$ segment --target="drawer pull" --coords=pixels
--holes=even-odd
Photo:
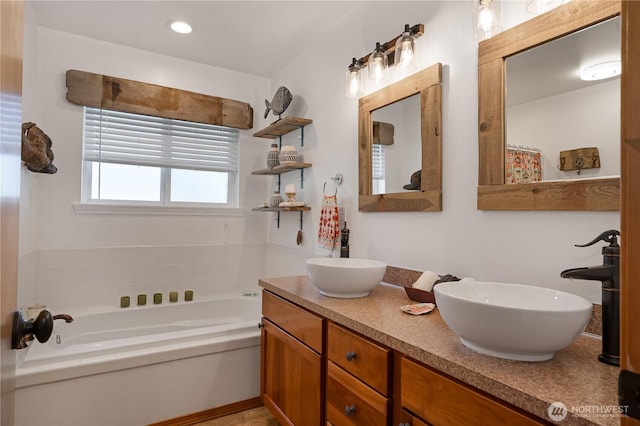
[[[355,360],[357,356],[355,352],[353,351],[347,351],[346,354],[346,358],[348,362]]]
[[[397,426],[410,426],[412,425],[408,422],[402,422]]]
[[[356,409],[357,408],[353,405],[349,405],[351,406],[345,406],[345,407],[344,411],[346,416],[351,416],[355,415]]]

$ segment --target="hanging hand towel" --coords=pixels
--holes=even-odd
[[[320,215],[320,221],[318,235],[318,247],[321,248],[333,251],[339,247],[339,215],[336,195],[324,195],[322,201]]]

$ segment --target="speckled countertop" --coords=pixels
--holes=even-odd
[[[349,328],[472,386],[495,396],[543,419],[548,420],[547,409],[552,402],[560,402],[567,406],[570,414],[560,425],[619,425],[619,415],[602,414],[603,410],[617,408],[617,382],[618,368],[599,363],[596,358],[601,348],[601,340],[581,335],[572,345],[557,353],[552,360],[536,363],[510,361],[479,354],[465,347],[443,321],[437,309],[427,315],[413,316],[402,312],[399,307],[411,303],[402,287],[386,284],[378,285],[368,297],[356,299],[341,299],[326,297],[319,293],[306,276],[260,279],[262,287],[326,318]]]

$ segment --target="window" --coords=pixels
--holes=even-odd
[[[380,144],[372,144],[372,187],[373,185],[372,192],[374,194],[381,194],[385,193],[385,165],[384,146]]]
[[[238,161],[238,143],[239,131],[233,128],[85,107],[84,112],[84,139],[83,202],[114,202],[162,205],[183,205],[187,203],[207,204],[230,207],[236,204]]]

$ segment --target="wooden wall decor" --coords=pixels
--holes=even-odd
[[[178,89],[99,74],[75,70],[70,70],[66,72],[67,100],[72,103],[85,106],[146,115],[224,126],[241,129],[249,129],[253,127],[253,110],[250,104],[234,100],[196,93]]]

